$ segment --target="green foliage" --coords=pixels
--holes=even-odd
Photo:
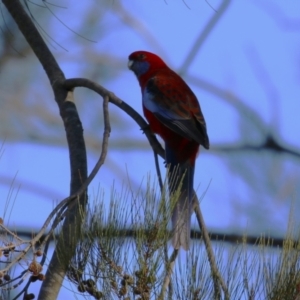
[[[213,276],[206,248],[202,240],[193,240],[190,251],[175,252],[169,242],[170,235],[168,228],[170,213],[176,201],[176,194],[169,202],[165,189],[161,192],[148,177],[146,190],[139,189],[135,194],[128,189],[118,193],[112,188],[110,199],[103,193],[98,195],[90,205],[82,229],[82,234],[77,244],[76,252],[69,266],[68,279],[76,285],[76,294],[93,299],[205,299],[225,299],[223,292],[216,297]],[[259,237],[255,245],[248,245],[246,235],[241,243],[233,244],[225,243],[222,239],[212,243],[217,266],[229,291],[230,299],[265,300],[297,300],[300,296],[300,242],[291,238],[296,235],[291,221],[289,231],[282,248],[273,247],[271,238]],[[8,269],[9,262],[13,261],[28,242],[22,240],[5,226],[5,223],[1,223],[2,236],[0,250],[2,265],[0,275],[0,282],[3,293],[18,286],[16,279],[24,277],[28,273],[40,280],[44,280],[44,276],[41,272],[43,263],[42,257],[48,253],[46,249],[37,250],[22,260],[16,259],[14,266]],[[19,276],[16,265],[26,266],[26,261],[32,262]],[[41,267],[36,272],[33,264]],[[64,263],[63,253],[60,259]]]
[[[82,238],[78,244],[76,256],[73,258],[68,276],[70,280],[76,284],[78,291],[85,295],[89,295],[96,299],[158,299],[161,294],[168,269],[172,261],[171,257],[172,247],[168,244],[169,234],[167,227],[170,217],[170,207],[166,204],[164,192],[162,198],[156,186],[151,184],[149,179],[146,191],[141,190],[136,194],[124,190],[121,194],[112,191],[108,207],[104,206],[104,201],[107,197],[103,194],[92,204],[85,222]],[[226,243],[221,240],[213,243],[213,247],[218,267],[224,279],[230,294],[231,299],[267,299],[271,300],[284,299],[295,300],[300,293],[299,248],[299,242],[287,238],[282,249],[273,247],[271,239],[260,237],[255,245],[247,245],[245,235],[244,242],[235,245]],[[193,240],[190,252],[181,251],[175,259],[175,267],[173,271],[167,293],[171,299],[214,299],[214,284],[204,242]],[[225,299],[222,293],[218,299]],[[134,224],[133,228],[128,225]]]

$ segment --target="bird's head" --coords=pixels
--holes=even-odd
[[[153,71],[162,68],[166,67],[166,65],[162,59],[158,56],[157,55],[150,52],[144,51],[137,51],[135,52],[134,52],[129,55],[128,68],[133,71],[138,78],[143,75],[149,71]]]

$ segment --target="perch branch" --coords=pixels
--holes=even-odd
[[[82,78],[74,78],[72,79],[67,79],[64,84],[65,88],[70,90],[74,88],[79,86],[89,88],[103,97],[108,97],[109,101],[121,109],[126,113],[138,124],[145,134],[153,150],[164,159],[164,150],[159,142],[155,136],[150,129],[149,126],[143,118],[131,107],[125,102],[109,91],[100,85],[88,79]]]
[[[222,288],[225,295],[225,299],[228,300],[230,299],[229,294],[229,292],[223,279],[218,269],[214,254],[212,247],[210,238],[204,220],[196,194],[194,194],[194,209],[199,226],[201,230],[210,265],[211,269],[212,277],[214,282],[214,286],[216,299],[219,299],[221,295],[219,287],[219,283],[220,284]]]

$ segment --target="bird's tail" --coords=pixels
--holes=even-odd
[[[186,162],[175,165],[169,165],[169,175],[168,179],[169,183],[170,196],[176,201],[172,214],[172,225],[173,235],[172,242],[174,249],[178,249],[182,246],[185,250],[189,250],[190,240],[191,217],[193,210],[193,188],[194,166],[191,165],[190,162]]]

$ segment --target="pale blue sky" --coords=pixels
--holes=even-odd
[[[259,234],[264,232],[281,235],[285,233],[291,201],[299,202],[299,161],[286,156],[276,163],[267,154],[261,159],[257,159],[250,154],[246,164],[240,163],[241,173],[263,163],[262,169],[273,168],[268,179],[254,178],[255,186],[252,190],[239,175],[239,168],[230,169],[223,154],[214,151],[214,146],[241,141],[259,143],[262,137],[254,123],[241,132],[241,123],[234,107],[208,91],[194,84],[193,78],[198,77],[236,96],[257,113],[270,132],[280,141],[299,149],[299,113],[300,109],[299,62],[300,53],[299,32],[300,28],[299,21],[300,1],[261,1],[240,0],[232,2],[200,49],[184,76],[186,80],[197,95],[206,119],[212,149],[208,151],[202,149],[198,159],[194,185],[200,196],[209,188],[202,202],[203,213],[209,228],[226,232],[238,231]],[[70,7],[55,11],[69,27],[82,34],[77,21],[85,6],[95,6],[101,16],[90,24],[90,30],[85,30],[83,35],[97,43],[76,39],[78,45],[69,37],[74,35],[54,18],[50,30],[55,38],[67,51],[51,47],[67,77],[87,77],[82,73],[82,65],[97,69],[97,61],[83,53],[96,52],[114,54],[124,66],[124,70],[118,72],[116,77],[110,77],[109,71],[105,80],[99,83],[112,91],[141,113],[141,96],[136,77],[126,68],[128,55],[133,51],[142,49],[158,53],[174,70],[179,70],[200,33],[215,12],[205,1],[169,1],[144,1],[132,0],[129,7],[123,7],[140,22],[139,30],[133,31],[125,22],[122,14],[115,14],[113,9],[118,1],[108,1],[104,12],[99,1],[97,5],[92,1],[72,3],[66,0],[63,4]],[[22,182],[10,216],[10,226],[25,227],[35,230],[40,227],[57,201],[67,196],[69,191],[69,157],[65,146],[54,147],[27,143],[10,142],[9,138],[4,142],[0,165],[0,171],[2,203],[10,192],[9,179],[16,177],[16,181],[13,185],[12,199],[18,190],[18,182]],[[128,174],[135,187],[150,174],[155,175],[153,155],[150,150],[139,151],[115,149],[108,154],[109,165],[100,170],[90,189],[91,195],[101,185],[108,197],[112,183],[119,189],[122,184],[128,185],[128,178],[116,175],[119,171]],[[118,133],[112,124],[112,139],[120,135],[138,139],[145,138],[131,119],[121,114],[128,122],[130,130]],[[93,127],[84,128],[89,116],[87,111],[81,112],[85,134],[98,132],[100,152],[102,133],[101,128]],[[39,90],[49,84],[43,74],[37,78],[31,90]],[[90,171],[96,159],[95,152],[88,149]],[[42,194],[32,192],[30,188],[35,185],[50,191]],[[80,92],[76,94],[76,102],[89,106],[89,99],[81,99]],[[58,110],[50,92],[43,101],[52,101],[53,111]],[[108,35],[102,37],[101,26],[112,29]],[[101,100],[96,107],[88,107],[94,112],[98,110],[101,119]],[[260,206],[253,207],[251,201],[261,196]],[[220,1],[208,1],[213,8],[220,6]],[[268,182],[270,194],[261,190]],[[0,88],[3,83],[3,72],[0,76]],[[139,32],[148,32],[141,36]],[[283,22],[285,17],[290,22]],[[58,134],[64,134],[62,129]]]
[[[235,95],[256,111],[264,122],[280,141],[286,142],[295,147],[300,145],[295,129],[299,127],[297,115],[300,106],[297,95],[299,94],[299,72],[295,63],[299,60],[298,30],[282,28],[273,15],[269,15],[265,10],[281,3],[264,1],[265,5],[259,5],[257,1],[233,1],[200,49],[184,77],[197,95],[206,118],[212,149],[215,145],[242,140],[255,143],[262,139],[254,125],[246,135],[240,138],[239,118],[235,110],[223,100],[189,82],[189,77],[199,77]],[[53,27],[50,31],[57,30],[56,41],[68,50],[52,49],[54,55],[59,55],[59,62],[67,77],[86,76],[80,73],[80,64],[91,64],[90,60],[80,56],[80,61],[72,61],[73,53],[93,50],[101,52],[110,51],[124,63],[124,71],[119,72],[118,76],[100,83],[111,90],[141,113],[141,97],[139,87],[134,76],[126,67],[128,55],[134,50],[143,49],[157,53],[175,70],[180,68],[199,34],[209,20],[216,13],[203,1],[192,1],[185,4],[180,0],[171,2],[158,1],[154,3],[135,1],[131,2],[131,9],[125,7],[144,27],[147,32],[147,38],[143,39],[124,24],[121,17],[113,13],[115,2],[110,2],[101,20],[97,20],[99,26],[111,26],[116,29],[106,36],[97,35],[97,24],[85,35],[98,43],[83,40],[80,46],[67,43],[67,37],[73,34],[57,21],[53,20]],[[69,178],[68,155],[66,149],[30,144],[11,143],[7,140],[3,147],[4,151],[0,163],[0,175],[6,178],[15,177],[22,182],[10,222],[36,227],[49,212],[54,202],[67,195],[69,186]],[[233,186],[238,197],[247,192],[236,174],[232,174],[217,153],[202,149],[198,160],[195,183],[201,196],[211,180],[211,186],[203,201],[203,208],[209,226],[220,229],[227,225],[235,226],[246,225],[244,221],[237,225],[230,207]],[[118,168],[133,175],[133,180],[137,183],[150,172],[154,174],[151,151],[136,152],[115,150],[109,156],[112,160],[117,157]],[[79,3],[56,12],[68,26],[81,33],[80,28],[76,27],[76,16],[82,9]],[[100,184],[109,189],[113,181],[119,182],[111,168],[103,168],[94,183],[95,188]],[[19,218],[19,208],[30,210],[30,201],[34,208],[42,204],[43,211],[37,220]],[[54,191],[41,202],[40,196],[27,192],[31,183]],[[280,6],[282,13],[291,18],[296,18],[297,3]],[[144,139],[139,129],[128,117],[128,123],[133,123],[130,132],[126,132],[131,138]],[[99,131],[99,147],[102,135],[101,128],[86,128],[85,130]],[[214,209],[222,206],[222,216],[215,217]],[[6,184],[1,186],[2,195],[7,195],[9,188]],[[93,154],[89,153],[90,169],[95,159]],[[101,119],[101,105],[100,100],[98,106],[90,109],[98,110]],[[112,137],[118,136],[112,123]],[[220,5],[216,0],[211,5],[216,8]],[[57,174],[57,166],[53,162],[59,161],[59,174]],[[76,101],[81,102],[88,101],[79,97]],[[49,84],[43,77],[43,86]],[[53,101],[53,110],[56,111],[56,105]],[[87,115],[83,115],[83,126]],[[66,60],[61,60],[61,52]],[[32,166],[32,157],[36,162]],[[26,209],[22,204],[26,200]],[[52,101],[50,93],[48,101]],[[147,164],[140,164],[147,160]]]

